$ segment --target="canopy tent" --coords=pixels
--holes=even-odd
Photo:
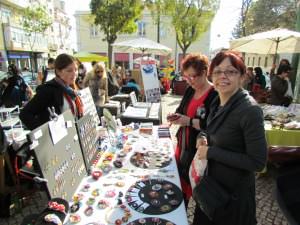
[[[147,54],[167,55],[173,50],[168,47],[153,41],[149,39],[143,38],[136,38],[138,39],[134,39],[115,43],[112,45],[117,48],[121,51],[126,52],[138,53]]]
[[[300,33],[298,32],[278,28],[270,31],[258,33],[237,39],[230,41],[230,49],[238,51],[247,53],[266,54],[275,54],[273,62],[275,63],[277,54],[282,53],[300,53]]]
[[[79,52],[75,54],[72,56],[78,59],[82,62],[90,62],[95,61],[99,62],[99,61],[103,62],[107,62],[108,61],[108,57],[106,56],[102,56],[100,55],[87,52]]]

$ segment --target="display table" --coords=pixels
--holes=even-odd
[[[149,108],[137,108],[129,106],[124,113],[121,114],[120,118],[122,122],[123,125],[129,124],[132,122],[136,123],[143,122],[151,122],[155,125],[157,125],[161,124],[162,120],[162,113],[161,104],[159,103],[152,103],[151,107]]]
[[[266,125],[265,130],[266,134],[267,142],[269,146],[286,146],[284,147],[293,146],[300,146],[300,130],[296,130],[276,129],[272,129],[271,127],[267,126]]]
[[[103,141],[101,147],[106,150],[94,168],[94,171],[101,171],[101,175],[99,179],[91,176],[84,178],[78,187],[70,205],[72,212],[67,216],[66,223],[80,218],[79,224],[104,224],[102,225],[115,224],[119,219],[118,224],[167,224],[188,225],[186,210],[180,189],[180,182],[175,160],[173,146],[171,139],[167,138],[158,138],[156,126],[152,135],[143,136],[139,134],[138,130],[126,134],[127,141],[122,148],[112,147],[107,138]],[[122,167],[118,169],[115,165],[116,160],[122,161]]]

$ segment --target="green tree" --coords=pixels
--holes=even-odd
[[[31,52],[31,69],[33,72],[32,63],[33,57],[33,53],[36,42],[39,35],[41,36],[47,29],[52,23],[52,19],[49,17],[45,7],[44,7],[40,5],[35,5],[37,6],[33,6],[25,8],[22,12],[23,15],[21,19],[20,18],[20,23],[24,31],[27,38],[26,39],[29,45]]]
[[[208,29],[215,14],[217,8],[219,4],[219,0],[166,0],[166,9],[168,10],[168,14],[172,17],[172,23],[175,29],[177,42],[182,51],[185,57],[187,50],[193,42],[194,42],[199,38],[201,34],[205,33]]]
[[[102,40],[108,43],[109,68],[111,68],[111,63],[113,46],[112,45],[115,41],[117,39],[117,35],[123,33],[132,33],[136,31],[137,27],[136,20],[140,18],[142,13],[143,7],[141,0],[125,0],[91,0],[90,6],[92,15],[94,15],[94,24],[99,25],[105,36]]]
[[[285,28],[295,30],[297,4],[297,0],[284,0],[286,1],[278,0],[260,0],[253,2],[249,10],[248,16],[245,25],[247,35],[270,30],[281,27],[281,28]]]
[[[240,18],[236,26],[233,31],[233,37],[238,38],[245,36],[247,36],[246,29],[246,22],[250,6],[251,6],[252,2],[252,0],[242,0],[242,2],[241,13]]]
[[[157,42],[160,43],[160,33],[161,19],[161,15],[164,15],[166,11],[164,5],[165,7],[165,4],[163,0],[146,0],[145,3],[148,9],[150,10],[152,18],[153,18],[154,22],[157,26]]]

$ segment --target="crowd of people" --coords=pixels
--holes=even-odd
[[[246,76],[243,82],[243,88],[249,91],[250,94],[255,97],[256,100],[261,103],[268,103],[274,105],[278,105],[287,106],[292,103],[293,97],[294,95],[292,90],[290,78],[289,77],[292,70],[290,63],[287,59],[282,59],[279,64],[276,72],[276,65],[273,65],[270,72],[263,73],[262,67],[248,67],[246,72]]]
[[[265,167],[267,156],[267,145],[265,137],[263,112],[254,98],[257,92],[270,88],[270,104],[288,106],[292,101],[293,94],[289,78],[291,67],[287,60],[282,60],[276,72],[270,70],[270,82],[266,82],[266,77],[260,67],[246,67],[241,56],[234,51],[222,51],[215,56],[210,63],[207,56],[200,54],[188,54],[181,63],[181,71],[183,78],[188,82],[188,87],[176,111],[168,116],[169,123],[179,125],[175,155],[181,182],[183,194],[186,205],[192,196],[197,201],[193,224],[224,225],[228,224],[243,225],[256,225],[255,184],[255,173],[260,171]],[[113,67],[111,71],[107,71],[105,65],[99,62],[92,62],[92,70],[88,71],[80,61],[67,54],[61,54],[55,59],[49,58],[47,68],[40,73],[38,78],[39,82],[35,96],[22,77],[15,65],[10,65],[9,69],[10,77],[7,81],[6,87],[1,97],[1,103],[6,106],[15,105],[22,105],[24,101],[29,101],[21,111],[20,118],[28,129],[32,130],[49,121],[49,113],[62,114],[65,110],[70,109],[75,117],[80,118],[83,113],[83,106],[77,90],[82,88],[89,87],[96,106],[101,106],[109,100],[109,96],[116,94],[124,87],[133,88],[140,93],[141,89],[134,79],[121,67]],[[206,162],[204,172],[196,176],[190,168],[194,161]],[[209,196],[209,192],[218,194]],[[216,196],[222,193],[221,199]]]

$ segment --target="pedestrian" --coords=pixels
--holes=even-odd
[[[177,139],[177,145],[175,155],[179,173],[186,206],[187,207],[188,202],[192,194],[192,191],[189,178],[189,168],[196,151],[196,138],[201,128],[206,129],[206,119],[209,112],[209,107],[212,100],[217,94],[213,87],[212,83],[208,81],[207,73],[208,71],[208,59],[205,55],[199,54],[189,54],[182,62],[182,71],[186,80],[189,85],[175,113],[171,114],[167,117],[168,121],[172,124],[179,125],[180,127],[176,135]]]
[[[210,112],[207,119],[207,125],[206,129],[207,137],[207,145],[199,145],[196,153],[199,160],[207,159],[207,165],[205,174],[193,190],[193,196],[197,204],[195,212],[193,225],[256,225],[255,181],[255,172],[259,172],[265,167],[267,156],[267,145],[265,137],[263,111],[247,91],[241,88],[244,77],[246,73],[246,68],[242,58],[232,51],[225,51],[217,54],[213,59],[210,65],[209,72],[218,95],[211,104]]]
[[[85,80],[84,78],[83,84],[85,87],[89,87],[95,104],[97,106],[101,106],[108,102],[108,85],[107,76],[106,72],[105,67],[102,63],[99,63],[95,64],[92,71],[86,75]]]

